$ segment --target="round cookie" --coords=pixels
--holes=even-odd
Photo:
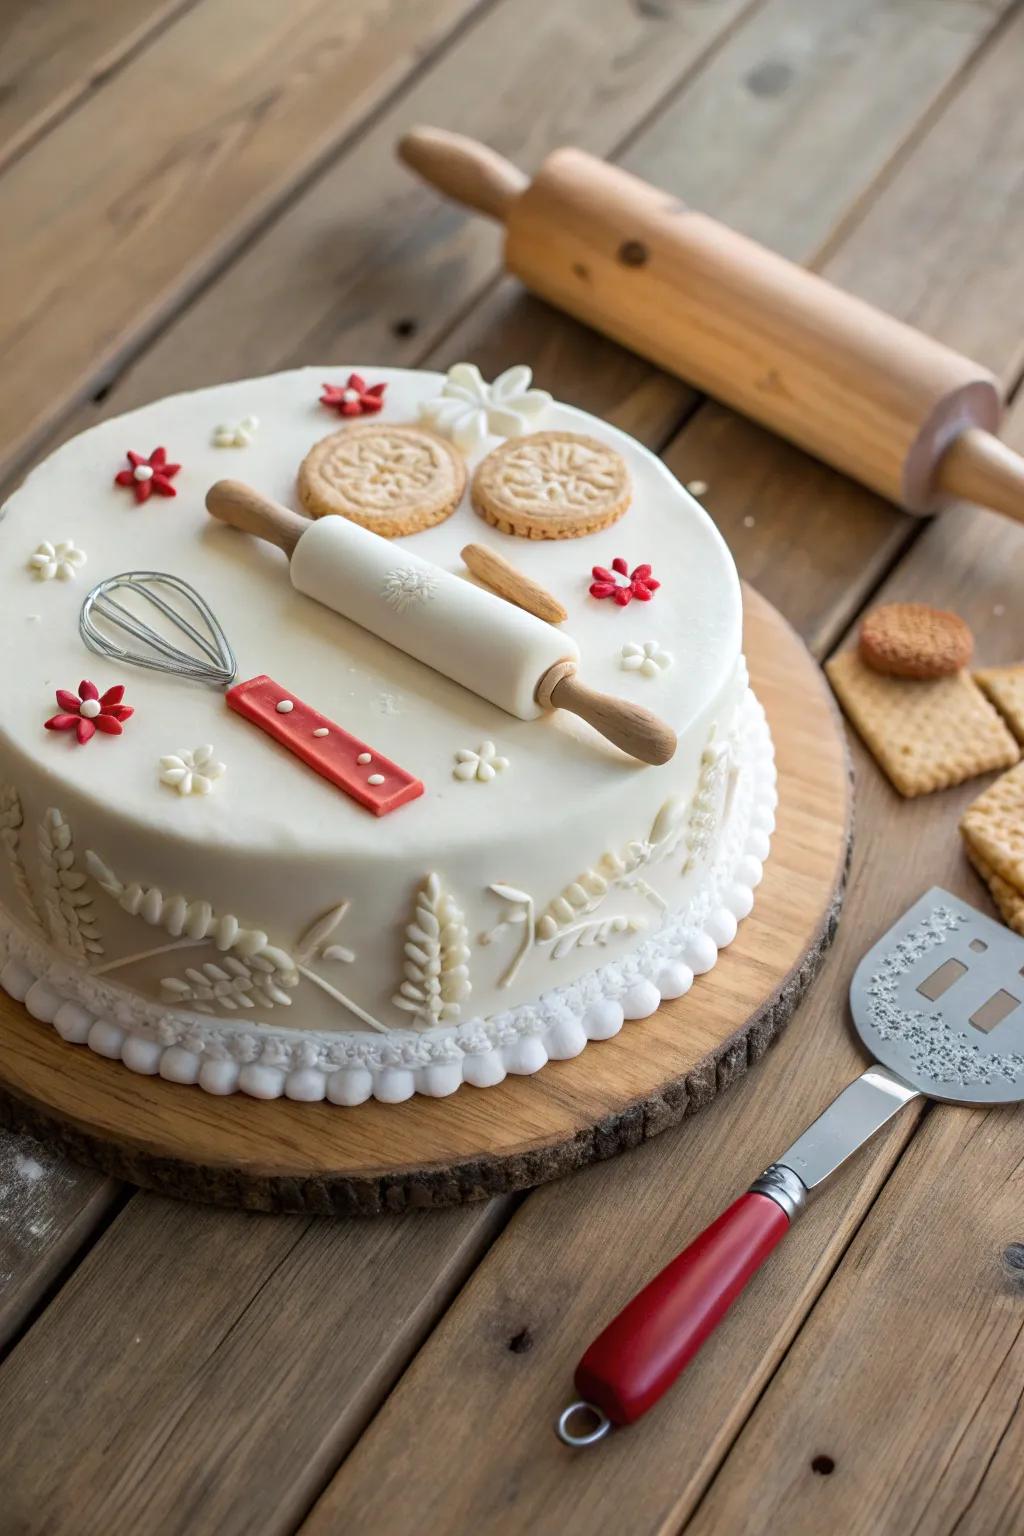
[[[951,675],[963,669],[970,660],[973,648],[973,638],[970,628],[959,615],[918,603],[893,603],[869,610],[862,623],[859,641],[861,659],[876,672],[892,676],[920,680],[928,680]]]
[[[502,532],[532,539],[562,539],[580,537],[605,528],[622,516],[631,502],[631,487],[626,463],[616,450],[597,439],[573,432],[547,431],[507,440],[489,453],[478,466],[472,482],[472,504],[481,517]]]
[[[408,535],[443,522],[456,509],[466,485],[466,464],[453,446],[431,431],[418,426],[370,423],[348,426],[322,439],[308,452],[299,469],[298,486],[301,503],[312,516],[340,515],[388,539]]]

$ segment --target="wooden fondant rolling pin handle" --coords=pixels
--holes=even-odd
[[[1024,460],[993,437],[1001,415],[1000,384],[985,368],[620,169],[573,148],[561,149],[548,156],[531,182],[484,145],[441,130],[417,127],[399,141],[401,158],[442,192],[506,224],[506,268],[543,298],[913,512],[929,513],[950,498],[962,498],[1024,520]]]
[[[535,719],[549,709],[563,708],[582,717],[609,740],[639,760],[655,765],[668,761],[677,746],[674,731],[654,715],[625,700],[595,693],[574,678],[580,652],[571,638],[526,611],[342,517],[304,518],[235,481],[220,481],[207,492],[207,509],[217,519],[274,543],[289,556],[291,581],[297,589],[520,719]]]

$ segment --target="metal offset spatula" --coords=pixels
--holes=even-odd
[[[851,982],[850,1005],[856,1031],[876,1062],[844,1090],[798,1140],[621,1311],[584,1353],[574,1376],[581,1398],[561,1414],[556,1433],[571,1447],[596,1443],[613,1427],[634,1422],[658,1401],[699,1349],[819,1187],[909,1102],[923,1096],[963,1105],[1012,1103],[1024,1099],[1024,940],[937,886],[926,893],[862,959]]]

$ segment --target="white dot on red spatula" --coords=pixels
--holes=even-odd
[[[293,701],[286,699],[277,702],[276,709],[278,713],[286,714],[292,712],[294,708]]]
[[[314,729],[313,733],[314,737],[321,738],[327,737],[329,734],[328,728],[324,727]]]

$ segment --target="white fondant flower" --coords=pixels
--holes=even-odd
[[[177,753],[160,757],[160,782],[176,789],[182,796],[194,794],[205,795],[212,790],[214,781],[224,774],[226,765],[213,759],[213,746],[203,745],[191,751],[183,749]]]
[[[401,612],[411,606],[429,601],[437,594],[437,579],[429,569],[420,569],[410,565],[394,567],[385,574],[381,587],[381,595],[389,605]]]
[[[87,557],[84,551],[78,548],[71,539],[55,544],[49,541],[42,541],[29,560],[29,568],[39,580],[51,580],[55,578],[66,580],[72,579],[76,576],[78,568],[86,562]]]
[[[245,447],[252,443],[258,430],[259,422],[255,416],[245,416],[238,422],[222,424],[215,428],[212,440],[214,445],[220,447]]]
[[[621,656],[621,668],[627,671],[638,671],[645,676],[656,676],[660,671],[668,669],[673,663],[673,656],[653,640],[643,643],[629,642],[622,647]]]
[[[470,749],[460,749],[456,754],[456,763],[452,773],[455,778],[462,781],[478,780],[482,782],[488,782],[494,779],[495,775],[509,766],[508,759],[497,754],[496,745],[491,741],[484,741],[476,752]]]
[[[482,445],[488,434],[500,437],[518,436],[528,431],[531,423],[552,401],[549,392],[531,388],[532,372],[526,365],[517,365],[505,371],[491,384],[484,381],[478,368],[474,364],[458,363],[449,370],[440,396],[422,404],[420,414],[423,421],[450,438],[465,453],[470,453]]]

